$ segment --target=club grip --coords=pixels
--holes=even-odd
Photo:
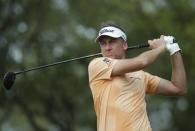
[[[149,44],[142,44],[137,46],[140,46],[137,48],[144,48],[149,47]]]
[[[126,49],[134,49],[145,48],[149,47],[149,44],[138,44],[140,45],[131,46]]]

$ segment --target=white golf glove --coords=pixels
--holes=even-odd
[[[171,56],[172,55],[177,52],[182,50],[179,48],[178,42],[177,44],[173,36],[164,36],[164,40],[166,44],[166,48],[169,52]]]

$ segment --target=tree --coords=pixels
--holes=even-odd
[[[111,1],[97,0],[78,1],[68,0],[44,0],[36,0],[32,1],[24,0],[2,0],[0,3],[0,69],[1,79],[6,71],[19,70],[45,64],[85,55],[99,52],[98,45],[92,44],[99,28],[100,22],[113,21],[122,26],[127,33],[129,45],[147,42],[146,40],[157,37],[161,34],[172,35],[176,37],[182,49],[184,61],[186,67],[188,79],[188,94],[183,97],[172,97],[168,98],[157,96],[147,97],[148,105],[148,111],[152,126],[155,131],[175,130],[179,131],[185,129],[190,131],[193,130],[193,111],[195,107],[193,104],[193,90],[195,69],[193,69],[195,62],[193,58],[194,42],[195,25],[194,8],[194,2],[190,0],[166,1],[153,0],[119,1],[115,0]],[[1,87],[0,96],[0,128],[2,131],[10,129],[19,130],[30,130],[43,131],[47,130],[68,131],[92,131],[96,130],[96,118],[93,106],[92,96],[88,84],[87,67],[90,59],[85,60],[77,61],[43,70],[31,72],[17,77],[14,87],[11,91],[7,91]],[[171,67],[161,65],[170,65],[168,54],[165,54],[147,70],[168,79],[171,72]],[[136,55],[144,50],[128,52],[128,56],[131,57]]]

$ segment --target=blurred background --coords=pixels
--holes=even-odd
[[[94,39],[102,22],[112,21],[121,26],[127,32],[129,46],[137,44],[146,43],[148,39],[157,38],[162,34],[175,36],[182,50],[188,79],[188,92],[185,96],[179,97],[147,96],[147,108],[152,127],[154,131],[194,131],[195,127],[195,105],[194,101],[195,91],[194,85],[195,69],[195,61],[194,57],[195,45],[194,43],[195,39],[195,0],[139,0],[92,0],[0,0],[0,103],[0,131],[96,131],[96,117],[94,109],[92,95],[88,83],[87,65],[92,58],[73,62],[37,71],[30,72],[19,76],[18,75],[12,90],[8,91],[3,88],[2,79],[5,73],[9,71],[17,71],[71,58],[97,53],[100,51],[97,44],[94,44]],[[165,53],[146,70],[153,74],[158,75],[169,80],[171,76],[171,68],[169,54]],[[147,49],[141,49],[139,50],[133,50],[129,51],[127,57],[134,57]]]

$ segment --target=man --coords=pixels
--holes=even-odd
[[[152,131],[147,115],[146,108],[145,95],[148,94],[173,95],[183,95],[186,91],[186,75],[179,47],[177,43],[173,43],[173,36],[166,37],[167,41],[162,34],[160,38],[147,41],[151,50],[145,52],[136,57],[132,58],[125,58],[125,52],[128,47],[127,43],[127,39],[126,35],[123,30],[116,26],[112,25],[107,25],[100,30],[95,42],[99,43],[100,47],[103,57],[97,58],[91,61],[88,68],[89,76],[89,82],[93,97],[95,109],[97,117],[97,125],[98,131]],[[158,58],[160,54],[164,53],[167,49],[170,53],[172,65],[172,76],[171,81],[155,76],[142,70],[147,67],[151,64]]]

